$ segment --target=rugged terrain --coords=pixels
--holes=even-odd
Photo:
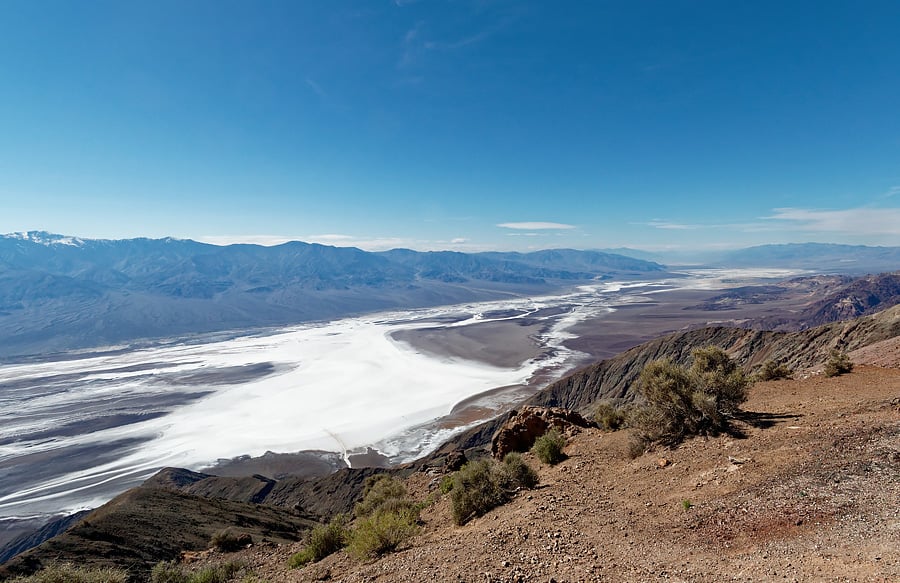
[[[900,579],[900,382],[900,370],[859,365],[852,374],[828,379],[818,373],[800,379],[758,383],[751,391],[744,420],[735,425],[742,435],[690,440],[674,450],[655,450],[631,461],[626,454],[628,431],[606,433],[591,428],[574,435],[567,448],[568,459],[553,468],[527,456],[539,470],[541,483],[536,490],[520,492],[513,501],[462,527],[453,526],[446,496],[424,511],[421,533],[400,551],[371,562],[361,562],[342,552],[304,569],[289,570],[286,560],[303,545],[257,545],[227,558],[246,562],[263,580],[274,581],[554,581],[558,582],[595,581],[895,581]],[[410,488],[422,499],[435,491],[437,474],[419,471],[409,479]],[[223,554],[211,552],[197,564],[224,560]]]
[[[794,381],[763,382],[754,389],[739,428],[744,436],[692,441],[673,451],[660,451],[629,462],[624,433],[604,434],[586,429],[569,446],[570,460],[557,468],[542,468],[543,488],[517,498],[513,505],[462,529],[449,527],[446,501],[425,512],[425,529],[411,550],[368,566],[336,557],[306,573],[292,570],[290,577],[311,577],[331,569],[363,581],[382,569],[386,581],[404,572],[409,580],[424,580],[429,577],[409,570],[412,559],[436,571],[447,568],[444,553],[459,552],[476,542],[485,549],[476,562],[457,570],[462,580],[474,580],[471,569],[513,578],[516,567],[525,574],[591,580],[594,575],[637,579],[663,572],[687,580],[703,580],[703,570],[712,565],[715,554],[736,549],[751,554],[733,556],[748,568],[757,560],[782,573],[798,573],[801,580],[813,575],[774,558],[796,556],[812,562],[810,547],[832,548],[829,553],[856,564],[845,556],[847,549],[834,541],[852,540],[846,531],[809,529],[818,523],[830,529],[872,521],[881,529],[865,540],[894,540],[898,534],[895,516],[877,514],[881,508],[894,509],[900,476],[897,471],[898,397],[900,395],[900,305],[870,316],[793,333],[757,332],[738,328],[704,328],[657,338],[618,356],[586,368],[540,392],[530,402],[532,405],[560,405],[589,414],[596,400],[612,397],[632,398],[629,386],[648,361],[664,356],[683,362],[693,348],[713,344],[724,348],[750,369],[769,357],[787,363],[804,377]],[[52,560],[127,566],[139,581],[156,561],[175,559],[182,550],[202,551],[214,531],[226,526],[246,529],[258,544],[248,558],[263,571],[272,571],[273,581],[289,576],[280,573],[287,555],[309,522],[350,511],[367,477],[384,469],[342,470],[323,478],[222,477],[176,469],[164,470],[141,487],[112,500],[67,531],[0,567],[0,575],[29,571]],[[496,429],[507,415],[464,433],[419,463],[388,471],[408,479],[424,500],[447,460],[463,450],[469,457],[485,454]],[[869,364],[851,375],[828,380],[817,374],[832,347],[848,350],[858,364]],[[770,530],[826,537],[829,546],[788,548],[760,546]],[[663,528],[671,536],[664,547],[652,547],[653,538],[640,541]],[[893,565],[890,552],[879,551],[879,565]],[[629,540],[642,550],[637,559],[627,548]],[[852,484],[859,496],[831,484]],[[829,566],[820,556],[817,563],[826,573]],[[858,506],[853,500],[868,500],[872,505]],[[694,506],[676,513],[678,504]]]

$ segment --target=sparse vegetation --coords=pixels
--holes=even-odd
[[[357,517],[366,517],[381,511],[391,511],[398,512],[407,510],[415,506],[415,502],[408,497],[406,488],[402,481],[386,474],[381,474],[367,478],[362,500],[354,507],[354,512]]]
[[[507,455],[501,464],[489,459],[470,462],[453,475],[453,486],[451,492],[451,509],[454,521],[458,525],[463,525],[474,517],[483,515],[492,509],[507,502],[517,489],[524,488],[533,488],[538,482],[537,473],[517,454],[512,453]]]
[[[442,495],[445,495],[452,491],[453,485],[453,474],[448,474],[443,476],[440,482],[439,486],[439,490]]]
[[[327,556],[344,548],[347,544],[350,534],[347,528],[347,517],[343,515],[337,515],[327,524],[318,525],[309,531],[305,537],[305,549],[291,556],[288,563],[289,568],[298,568],[312,562],[318,562]]]
[[[9,583],[126,583],[128,579],[128,573],[120,569],[104,567],[86,567],[78,566],[68,563],[51,564],[32,575],[13,578]]]
[[[853,364],[846,352],[843,352],[833,348],[829,355],[829,359],[826,363],[824,370],[825,375],[828,377],[832,377],[850,373],[853,368]]]
[[[543,463],[554,465],[564,460],[565,456],[563,449],[566,444],[566,439],[556,428],[552,428],[546,433],[537,439],[534,444],[531,450]]]
[[[357,517],[356,525],[349,535],[348,548],[351,554],[361,559],[372,558],[394,550],[418,531],[418,520],[423,505],[417,503],[408,497],[406,488],[400,480],[386,475],[371,477],[367,482],[363,498],[356,506],[354,511]]]
[[[782,363],[778,363],[770,358],[764,363],[756,374],[753,380],[764,381],[768,381],[792,378],[792,372],[789,367]]]
[[[345,547],[350,536],[350,531],[347,530],[347,517],[339,513],[326,524],[321,524],[306,533],[305,541],[306,545],[303,550],[292,555],[288,562],[288,566],[292,569],[320,561],[329,555],[338,551]]]
[[[246,547],[253,542],[249,534],[243,533],[239,534],[235,532],[230,528],[225,528],[215,533],[210,540],[211,547],[223,552],[234,552]]]
[[[679,366],[669,359],[658,360],[648,365],[641,373],[638,388],[645,404],[634,414],[634,424],[639,428],[631,452],[637,456],[651,443],[674,445],[692,435],[715,435],[727,429],[730,418],[746,399],[748,380],[742,369],[722,350],[716,347],[708,347],[692,351],[693,362],[690,368]]]
[[[634,414],[634,407],[630,404],[622,404],[612,400],[602,400],[596,406],[594,414],[594,421],[603,429],[609,431],[615,431],[629,427],[631,424],[631,419]]]
[[[246,566],[242,563],[234,561],[229,561],[221,564],[207,566],[195,571],[191,571],[186,567],[175,562],[162,562],[155,565],[151,572],[150,583],[226,583],[230,581],[239,573],[246,570]],[[253,573],[244,573],[249,578]]]
[[[686,512],[691,509],[693,505],[691,501],[687,499],[683,499],[681,505],[683,510]]]
[[[538,484],[539,478],[536,471],[524,461],[521,455],[517,453],[509,453],[504,458],[502,463],[497,466],[497,480],[500,487],[505,491],[514,491],[521,488],[529,489],[533,488]]]
[[[351,554],[360,559],[373,558],[394,550],[418,532],[418,512],[408,511],[392,511],[382,510],[363,518],[359,518],[350,538],[348,548]]]

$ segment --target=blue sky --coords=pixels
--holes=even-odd
[[[0,232],[40,229],[85,237],[175,236],[216,242],[305,240],[375,249],[395,247],[472,250],[566,247],[714,248],[805,241],[900,245],[900,1],[739,2],[657,1],[516,2],[499,0],[227,1],[82,2],[38,0],[6,0],[0,8]]]

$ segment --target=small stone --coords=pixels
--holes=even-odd
[[[663,468],[667,467],[670,463],[668,459],[664,458],[660,458],[657,460],[657,464],[659,468]]]

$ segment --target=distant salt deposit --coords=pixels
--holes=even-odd
[[[581,287],[565,294],[372,315],[286,329],[278,332],[199,343],[173,343],[112,354],[77,354],[66,360],[0,366],[0,518],[53,513],[98,505],[165,466],[204,467],[221,458],[312,449],[340,452],[374,446],[388,456],[403,461],[428,452],[461,428],[423,429],[423,424],[447,414],[457,402],[496,387],[527,383],[538,370],[545,376],[561,376],[584,356],[563,347],[569,327],[586,319],[598,317],[620,303],[629,303],[638,292],[710,285],[745,279],[740,272],[694,272],[685,278],[662,282],[606,282]],[[391,338],[391,332],[424,327],[456,327],[527,318],[543,322],[535,338],[540,355],[510,367],[425,353]]]

